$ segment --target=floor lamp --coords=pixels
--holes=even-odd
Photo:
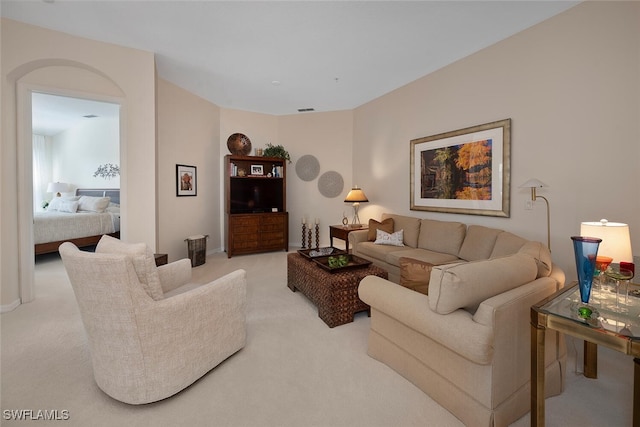
[[[520,188],[530,188],[531,192],[531,201],[534,202],[538,199],[541,199],[545,201],[547,210],[546,209],[547,217],[547,246],[551,252],[550,241],[550,211],[549,204],[548,200],[544,197],[536,194],[536,189],[538,188],[547,187],[547,185],[536,179],[532,178],[525,182]]]

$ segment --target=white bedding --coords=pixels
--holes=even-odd
[[[112,233],[119,231],[120,227],[120,213],[108,212],[99,213],[82,211],[75,213],[70,213],[55,211],[34,213],[34,243],[38,244]]]

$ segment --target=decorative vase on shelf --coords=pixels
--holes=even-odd
[[[572,236],[578,279],[578,283],[582,305],[578,307],[579,316],[585,318],[590,318],[593,312],[593,308],[588,305],[590,296],[594,273],[596,265],[596,260],[598,248],[602,239],[598,238],[578,236]]]

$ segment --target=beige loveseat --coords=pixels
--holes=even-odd
[[[367,239],[367,231],[354,231],[349,236],[354,254],[372,260],[375,264],[387,269],[392,280],[399,282],[402,275],[399,259],[417,259],[434,265],[428,279],[428,295],[371,275],[360,282],[359,297],[371,307],[371,324],[368,353],[395,370],[413,383],[466,424],[476,426],[505,426],[520,418],[530,410],[530,307],[563,286],[565,273],[551,262],[550,252],[542,244],[528,241],[505,231],[478,226],[385,214],[382,219],[393,218],[394,232],[403,229],[405,247],[375,244]],[[563,391],[566,353],[563,336],[549,332],[546,336],[546,396],[556,395]]]

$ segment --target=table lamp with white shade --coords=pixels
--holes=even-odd
[[[56,193],[56,197],[61,197],[61,193],[64,192],[68,191],[68,184],[59,182],[50,182],[47,187],[47,192],[50,193]]]
[[[605,219],[595,222],[581,222],[581,228],[580,235],[603,239],[598,250],[598,254],[613,258],[612,263],[633,263],[633,258],[630,237],[629,227],[626,223],[610,222]]]

